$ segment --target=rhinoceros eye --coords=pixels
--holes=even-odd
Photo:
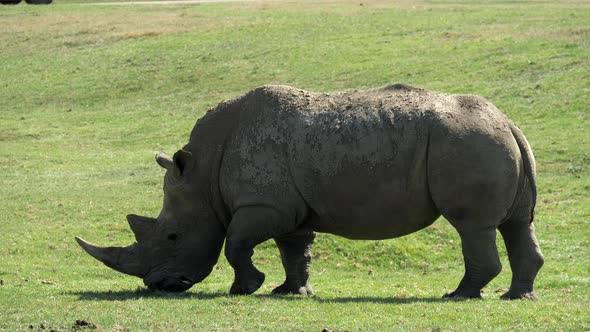
[[[167,238],[167,239],[172,241],[176,241],[178,237],[176,233],[172,233],[168,235]]]

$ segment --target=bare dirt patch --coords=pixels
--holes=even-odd
[[[94,323],[86,321],[87,320],[76,320],[73,326],[72,327],[73,330],[90,329],[96,329],[97,327]]]

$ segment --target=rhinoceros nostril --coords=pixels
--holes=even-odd
[[[189,289],[192,285],[193,284],[187,284],[180,282],[176,282],[178,283],[172,283],[165,285],[164,289],[162,290],[169,292],[183,292]]]
[[[151,282],[147,284],[147,287],[151,290],[153,291],[158,290],[162,290],[164,285],[164,281],[162,280],[159,281]]]

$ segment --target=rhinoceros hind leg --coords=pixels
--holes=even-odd
[[[491,227],[481,230],[459,231],[461,237],[465,266],[465,274],[457,289],[444,295],[443,298],[455,299],[458,300],[476,298],[481,298],[481,289],[491,281],[501,270],[501,266],[496,245],[496,228]]]
[[[292,231],[277,210],[267,207],[249,206],[237,210],[233,217],[226,234],[225,254],[235,273],[234,281],[230,289],[230,294],[253,294],[263,283],[266,277],[253,264],[251,258],[254,252],[254,247],[259,244],[269,239]]]
[[[501,296],[502,299],[529,299],[536,300],[537,297],[533,289],[534,280],[538,272],[544,263],[544,259],[535,236],[535,229],[533,223],[529,223],[528,219],[523,219],[520,221],[511,220],[506,223],[501,225],[499,229],[504,239],[512,271],[512,279],[509,291]]]
[[[272,294],[289,294],[314,295],[313,289],[307,283],[309,275],[309,268],[311,260],[311,249],[315,234],[311,231],[306,231],[287,234],[274,239],[280,251],[283,266],[286,274],[286,279],[284,283],[273,290]]]

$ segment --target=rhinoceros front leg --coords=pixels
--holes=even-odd
[[[313,242],[315,238],[315,234],[311,231],[302,231],[285,235],[274,239],[280,251],[282,262],[286,275],[286,279],[284,283],[273,290],[272,293],[277,294],[290,294],[313,295],[313,289],[307,283],[309,275],[309,268],[312,256],[311,249]]]
[[[266,207],[248,206],[250,207],[239,208],[234,215],[230,224],[226,235],[225,254],[235,273],[234,281],[230,289],[230,294],[249,294],[253,293],[261,286],[265,279],[265,275],[254,266],[251,258],[253,254],[253,250],[255,246],[269,239],[293,231],[289,227],[290,223],[283,218],[274,208]]]

